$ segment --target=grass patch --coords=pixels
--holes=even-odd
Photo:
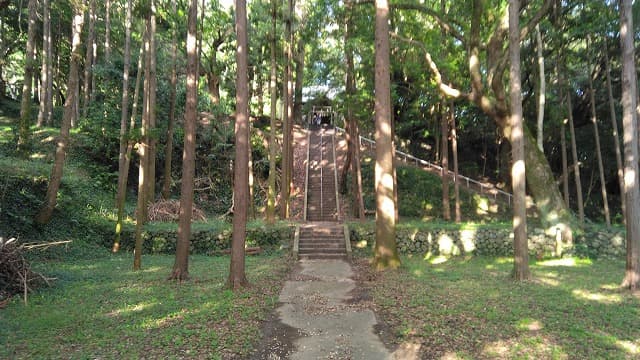
[[[624,262],[611,260],[594,261],[569,258],[530,263],[534,280],[520,284],[510,280],[512,259],[478,257],[426,260],[419,257],[402,257],[403,265],[399,271],[368,274],[365,285],[371,293],[379,313],[392,329],[398,342],[408,342],[420,344],[423,357],[434,358],[522,358],[573,359],[596,358],[620,359],[640,357],[640,298],[618,287],[624,270]],[[363,271],[371,272],[365,259],[358,263]]]
[[[145,256],[143,260],[144,270],[137,272],[131,271],[132,260],[130,255],[107,256],[89,261],[83,260],[48,263],[38,266],[36,270],[58,278],[53,287],[41,290],[31,296],[28,305],[24,307],[19,298],[14,298],[7,308],[0,312],[0,358],[211,358],[216,359],[243,356],[251,352],[260,337],[260,322],[275,305],[282,282],[291,263],[279,255],[247,257],[247,275],[252,285],[250,289],[234,293],[225,288],[229,266],[229,257],[192,256],[190,260],[191,281],[180,284],[166,280],[172,268],[174,257],[161,255]]]

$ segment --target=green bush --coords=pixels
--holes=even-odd
[[[196,254],[215,255],[230,247],[232,235],[231,224],[227,223],[215,222],[211,223],[193,223],[190,240],[190,254]],[[294,231],[293,227],[286,223],[278,223],[274,225],[265,225],[261,223],[252,223],[247,226],[246,244],[249,248],[258,246],[268,251],[280,247],[289,247]],[[142,233],[143,243],[143,253],[150,254],[171,254],[175,253],[177,238],[177,223],[168,223],[160,224],[152,223],[145,226]],[[126,251],[132,251],[135,244],[135,230],[132,226],[123,230],[121,248]],[[105,239],[104,246],[108,247],[112,245],[109,239]]]

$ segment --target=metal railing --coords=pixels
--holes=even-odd
[[[492,185],[488,185],[477,180],[458,174],[457,177],[461,184],[465,185],[468,189],[475,190],[474,187],[479,188],[480,194],[491,196],[497,201],[499,196],[511,206],[513,195],[509,193],[499,189]],[[396,158],[408,164],[413,164],[419,167],[424,167],[436,170],[441,173],[443,169],[441,166],[416,157],[398,150],[395,150]],[[374,140],[359,136],[359,142],[360,146],[367,146],[369,149],[374,150],[376,145]],[[455,183],[456,180],[454,172],[448,170],[448,173]],[[335,126],[335,129],[341,132],[345,133],[345,129]]]

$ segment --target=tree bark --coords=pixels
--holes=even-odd
[[[150,0],[151,10],[149,20],[149,42],[150,44],[148,56],[149,64],[147,76],[149,77],[148,104],[149,139],[148,170],[148,179],[147,184],[148,188],[146,193],[147,203],[153,203],[155,199],[156,171],[157,136],[155,134],[155,130],[157,126],[156,111],[157,73],[156,69],[157,65],[156,40],[156,5],[155,0]]]
[[[297,49],[294,57],[295,61],[296,68],[295,70],[296,74],[295,81],[294,98],[293,113],[295,121],[301,121],[302,117],[302,92],[304,76],[305,44],[304,40],[300,37],[297,42]]]
[[[37,0],[29,0],[28,5],[29,19],[28,31],[25,57],[24,78],[22,92],[20,114],[20,119],[18,129],[18,136],[17,149],[20,155],[26,158],[31,146],[31,132],[30,128],[32,121],[31,117],[32,87],[36,64],[35,54],[37,23]]]
[[[627,251],[625,273],[622,285],[634,291],[640,287],[640,220],[640,209],[639,172],[638,161],[639,157],[638,148],[638,123],[636,110],[637,104],[637,77],[635,68],[634,37],[632,11],[632,0],[622,0],[620,4],[620,12],[622,60],[622,89],[624,162],[624,190],[627,214],[626,225],[626,237]]]
[[[448,170],[449,172],[448,159],[448,141],[449,131],[448,116],[444,99],[440,103],[440,110],[439,114],[441,118],[441,153],[442,159],[441,163],[442,169],[441,173],[442,183],[442,202],[443,218],[446,222],[451,220],[450,204],[449,191],[449,177]]]
[[[88,113],[89,104],[92,97],[91,92],[93,85],[92,86],[93,76],[93,70],[92,68],[94,61],[95,33],[96,11],[96,0],[89,0],[88,25],[88,29],[86,43],[86,53],[84,67],[83,105],[82,112],[83,118],[86,118]]]
[[[105,57],[105,63],[109,64],[110,60],[111,52],[111,0],[105,0],[105,41],[104,45]]]
[[[398,256],[395,235],[395,212],[396,204],[394,200],[393,157],[393,135],[391,131],[392,121],[390,87],[389,32],[389,5],[387,0],[375,0],[376,13],[375,20],[375,127],[376,155],[375,178],[376,204],[376,240],[374,250],[374,258],[371,266],[378,270],[383,270],[389,268],[396,268],[401,264]]]
[[[582,226],[584,223],[584,205],[582,191],[582,186],[580,174],[580,162],[577,153],[576,137],[573,118],[573,108],[571,98],[571,90],[567,94],[568,121],[571,139],[571,149],[573,161],[574,172],[574,176],[576,188],[577,203],[580,223]]]
[[[35,222],[41,224],[48,223],[51,218],[52,214],[57,202],[57,194],[62,180],[64,163],[69,142],[71,124],[74,116],[76,116],[76,108],[78,100],[76,91],[75,90],[79,79],[79,64],[81,56],[80,39],[82,28],[84,22],[83,7],[79,5],[74,8],[75,13],[72,25],[72,49],[69,65],[69,71],[67,87],[67,94],[64,109],[64,113],[61,125],[60,135],[57,140],[54,158],[54,163],[52,168],[46,195],[45,201],[35,218]]]
[[[509,0],[509,27],[510,89],[511,111],[510,123],[511,127],[512,161],[513,161],[511,171],[514,203],[513,210],[514,256],[514,267],[513,276],[516,281],[523,281],[529,279],[530,275],[528,263],[529,259],[528,248],[526,209],[525,152],[523,121],[520,64],[519,15],[520,0]]]
[[[247,47],[248,43],[246,0],[236,0],[236,23],[237,45],[236,57],[237,63],[236,92],[235,154],[234,189],[235,205],[233,219],[233,225],[231,260],[228,286],[234,290],[246,287],[248,283],[245,272],[245,250],[247,211],[248,200],[247,195],[248,186],[249,134],[248,83],[248,58]]]
[[[591,119],[594,129],[594,134],[596,149],[597,163],[598,161],[599,176],[601,188],[601,193],[603,204],[603,209],[605,217],[605,221],[608,228],[611,226],[611,221],[608,203],[608,200],[606,188],[606,182],[603,165],[601,150],[599,133],[596,110],[595,99],[592,76],[588,72],[590,101]],[[588,43],[590,42],[590,37],[588,37]],[[588,48],[590,44],[587,44]]]
[[[197,107],[197,85],[198,81],[197,66],[197,52],[196,48],[198,4],[196,0],[190,0],[188,19],[187,54],[187,73],[186,102],[184,122],[184,143],[182,173],[178,238],[176,248],[176,255],[172,273],[168,279],[182,281],[189,279],[188,264],[191,228],[191,221],[193,201],[195,168],[195,154]]]
[[[126,197],[126,188],[128,175],[129,165],[127,153],[127,146],[130,141],[127,136],[127,126],[129,102],[129,79],[131,44],[132,6],[132,0],[127,0],[125,22],[125,45],[123,57],[123,72],[122,91],[120,131],[118,180],[116,200],[117,214],[117,218],[114,243],[112,247],[112,252],[118,252],[120,247],[120,237],[122,229],[122,219],[124,215],[124,205]]]
[[[288,219],[290,215],[290,200],[292,180],[291,172],[292,168],[292,130],[293,124],[292,119],[293,115],[292,110],[293,94],[292,71],[292,52],[293,44],[292,23],[294,14],[293,9],[293,0],[287,0],[288,6],[287,17],[285,20],[285,60],[283,88],[283,143],[282,166],[281,195],[281,219]]]
[[[43,0],[42,8],[43,16],[43,32],[41,82],[41,90],[39,102],[40,102],[39,111],[37,121],[37,126],[41,127],[50,122],[50,117],[51,112],[49,99],[51,99],[52,85],[51,79],[52,73],[51,68],[52,64],[51,43],[50,0]]]
[[[277,174],[276,165],[277,148],[275,131],[276,125],[277,87],[277,72],[276,49],[276,36],[277,4],[276,0],[271,0],[271,7],[272,25],[270,53],[270,99],[271,103],[270,108],[269,154],[269,164],[268,187],[267,197],[266,218],[268,224],[273,224],[275,220],[276,178]]]
[[[171,62],[170,93],[169,104],[169,115],[167,128],[165,152],[165,159],[163,175],[162,198],[168,200],[171,194],[170,191],[172,176],[172,171],[173,140],[175,117],[176,98],[177,88],[177,36],[175,27],[172,31]],[[177,7],[176,4],[176,0],[172,0],[172,9],[175,13]]]
[[[566,146],[566,123],[563,118],[561,125],[561,146],[562,168],[563,174],[562,176],[564,200],[566,208],[569,208],[570,204],[569,179],[567,155]]]
[[[458,154],[457,135],[454,103],[452,100],[450,103],[451,131],[452,153],[453,157],[454,177],[455,210],[455,222],[459,224],[462,220],[461,205],[460,193],[459,188]]]
[[[544,153],[543,146],[544,139],[543,136],[544,116],[546,97],[545,67],[544,63],[543,46],[539,24],[537,24],[535,28],[536,33],[537,53],[537,58],[539,73],[539,87],[538,102],[537,125],[537,145],[540,151]]]
[[[621,203],[621,208],[623,217],[626,221],[626,207],[623,189],[624,189],[624,174],[620,143],[619,141],[618,126],[615,105],[615,100],[613,96],[611,80],[611,69],[606,38],[608,37],[604,36],[605,48],[604,50],[605,58],[606,84],[607,88],[610,118],[612,129],[612,134],[614,142],[614,150],[616,161],[618,179],[619,183]]]

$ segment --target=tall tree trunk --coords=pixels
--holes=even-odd
[[[293,112],[294,116],[294,120],[301,121],[302,117],[302,92],[304,76],[305,44],[304,40],[301,36],[297,42],[297,47],[294,58],[296,67],[295,70],[296,74],[295,79],[294,99]]]
[[[442,202],[443,218],[446,222],[451,220],[449,190],[449,182],[448,151],[448,139],[449,131],[448,116],[444,99],[439,103],[440,109],[439,113],[441,120],[441,153],[442,159],[441,163],[442,169],[441,173],[442,183]]]
[[[143,91],[143,106],[140,137],[140,141],[138,144],[139,166],[138,177],[138,191],[136,211],[135,243],[134,252],[134,262],[133,269],[137,270],[141,269],[141,255],[143,243],[142,234],[142,228],[148,219],[149,162],[150,122],[150,81],[149,77],[150,73],[149,69],[150,65],[151,49],[151,30],[150,21],[147,20],[145,28],[144,46],[145,58],[145,65]]]
[[[156,69],[157,65],[156,42],[156,5],[155,0],[150,0],[151,9],[149,23],[150,32],[149,37],[150,46],[148,56],[149,63],[148,74],[149,80],[148,103],[149,139],[148,174],[148,179],[147,183],[148,187],[146,194],[147,198],[147,203],[152,203],[155,201],[156,169],[157,137],[154,132],[157,126],[156,111],[156,102],[157,80]]]
[[[632,11],[632,0],[621,0],[620,12],[622,60],[622,88],[624,163],[624,191],[626,202],[627,217],[626,222],[626,236],[627,250],[625,274],[622,285],[634,291],[640,287],[640,220],[640,211],[639,170],[638,161],[639,157],[638,148],[638,123],[636,110],[637,104],[637,77],[635,68],[634,37]]]
[[[401,264],[398,256],[395,235],[395,212],[396,204],[394,200],[393,157],[393,135],[391,131],[392,121],[390,87],[389,32],[389,5],[387,0],[375,0],[376,13],[375,22],[375,127],[376,155],[375,178],[376,204],[376,238],[374,252],[373,267],[378,270],[390,268],[396,268]]]
[[[235,202],[233,220],[231,262],[228,283],[229,287],[234,290],[245,287],[249,284],[245,272],[245,248],[248,199],[247,194],[248,187],[249,133],[248,84],[248,58],[247,47],[248,43],[246,0],[236,0],[236,27],[237,41],[236,54],[237,58],[236,95],[235,152],[234,189]]]
[[[120,130],[118,180],[116,200],[117,214],[117,218],[114,243],[112,249],[114,253],[118,251],[120,246],[120,237],[122,229],[122,219],[124,215],[124,205],[126,197],[126,191],[129,165],[129,161],[127,151],[127,146],[130,141],[127,136],[127,126],[129,102],[129,76],[131,52],[131,37],[132,15],[132,0],[127,0],[126,8],[125,27],[125,45],[123,57],[123,73]]]
[[[594,133],[596,149],[596,153],[598,165],[602,199],[606,225],[610,228],[611,223],[606,186],[606,181],[603,166],[600,142],[599,131],[598,127],[594,92],[592,75],[588,72],[590,101],[591,121],[594,127]],[[590,35],[588,38],[588,43],[590,43]]]
[[[19,123],[17,149],[21,156],[26,157],[31,147],[31,132],[30,127],[32,122],[31,115],[32,89],[36,63],[35,52],[37,24],[37,0],[29,0],[28,5],[29,19],[28,32],[25,57],[24,78],[22,92],[20,114],[20,119]]]
[[[272,31],[270,35],[271,46],[270,47],[270,102],[270,120],[269,143],[269,164],[268,187],[267,198],[266,217],[267,223],[272,224],[275,222],[276,179],[277,174],[276,165],[277,148],[276,139],[276,135],[277,89],[277,72],[276,49],[276,34],[277,28],[276,24],[277,16],[277,0],[271,0],[271,9]]]
[[[105,63],[109,64],[110,61],[111,51],[111,0],[105,0],[105,38],[104,47],[105,55],[104,53],[105,59]]]
[[[290,165],[292,162],[292,129],[293,125],[292,120],[292,105],[293,100],[292,93],[293,89],[292,78],[292,41],[293,36],[292,32],[293,8],[293,0],[287,0],[288,8],[285,23],[285,60],[283,88],[283,143],[282,166],[281,195],[281,219],[288,219],[290,215],[290,201],[292,177],[291,174],[292,166]]]
[[[535,28],[536,33],[537,53],[537,58],[539,73],[539,87],[538,102],[537,125],[537,145],[540,151],[544,152],[543,147],[544,138],[543,136],[544,114],[545,109],[546,93],[545,70],[543,50],[543,44],[539,24],[537,24]]]
[[[171,62],[170,93],[169,104],[169,115],[167,129],[165,152],[165,159],[163,175],[162,198],[166,200],[170,199],[170,192],[172,169],[173,141],[174,128],[177,86],[177,32],[175,28],[172,31]],[[176,0],[172,0],[172,9],[175,14],[177,6]]]
[[[459,224],[462,220],[461,208],[461,203],[459,187],[458,154],[457,135],[454,103],[452,100],[450,103],[451,131],[452,153],[453,157],[454,177],[455,210],[455,222]]]
[[[351,161],[353,205],[354,215],[361,220],[365,219],[365,214],[364,203],[362,193],[362,177],[360,157],[360,139],[358,122],[354,114],[356,86],[355,78],[354,49],[351,39],[353,35],[353,0],[348,0],[345,4],[347,12],[345,39],[346,80],[347,106],[347,116],[349,136],[349,151],[351,155]]]
[[[582,190],[582,186],[580,172],[580,162],[577,153],[576,137],[573,118],[573,109],[571,97],[571,91],[567,91],[568,120],[571,139],[571,150],[572,154],[574,175],[576,190],[577,202],[579,217],[580,224],[583,225],[584,223],[584,206]]]
[[[510,74],[509,78],[511,106],[511,117],[510,121],[511,129],[512,158],[513,162],[511,172],[514,202],[513,207],[514,258],[514,267],[513,276],[516,281],[527,280],[530,276],[528,262],[529,258],[528,251],[528,242],[526,226],[526,210],[525,153],[523,124],[520,64],[520,39],[519,18],[520,0],[509,0],[509,44]]]
[[[181,281],[189,278],[188,265],[194,187],[195,165],[196,124],[197,116],[197,85],[198,81],[196,40],[197,36],[197,0],[190,0],[188,19],[187,52],[187,66],[186,103],[184,121],[184,142],[180,207],[178,236],[175,261],[170,279]]]
[[[94,63],[94,51],[96,38],[95,33],[96,11],[96,0],[89,0],[88,25],[88,29],[86,43],[86,54],[84,68],[83,104],[82,113],[83,118],[87,118],[89,104],[92,97],[91,91],[93,87],[92,80],[93,82],[93,71],[92,67]]]
[[[64,109],[64,113],[61,125],[60,135],[57,140],[54,158],[54,163],[52,168],[46,195],[44,203],[35,218],[35,222],[41,224],[48,223],[51,217],[57,202],[57,194],[62,180],[64,163],[69,139],[70,129],[73,117],[76,116],[76,105],[78,101],[77,95],[75,91],[79,76],[79,60],[81,56],[80,37],[84,20],[83,9],[83,5],[77,5],[74,9],[75,13],[72,25],[72,49],[69,64],[69,71],[67,87],[67,94]]]
[[[566,140],[566,123],[563,118],[561,125],[561,145],[562,167],[562,172],[563,170],[562,177],[563,187],[564,201],[567,208],[569,208],[570,204],[569,182],[568,163],[567,159]]]
[[[623,196],[624,182],[624,175],[621,148],[619,140],[618,127],[615,105],[615,100],[613,96],[610,71],[611,72],[610,62],[608,52],[608,47],[605,34],[603,37],[605,44],[604,55],[605,53],[605,60],[606,82],[610,115],[610,119],[612,128],[612,134],[614,142],[614,150],[616,161],[618,179],[619,183],[621,203],[621,207],[623,219],[626,219],[626,210],[625,197]]]
[[[52,87],[48,86],[51,84],[50,79],[52,74],[51,69],[52,62],[51,47],[51,37],[50,14],[50,4],[49,0],[43,0],[42,8],[43,18],[43,28],[42,57],[41,80],[40,104],[37,122],[37,126],[41,127],[49,123],[49,118],[50,112],[48,108],[48,100],[51,96]]]

